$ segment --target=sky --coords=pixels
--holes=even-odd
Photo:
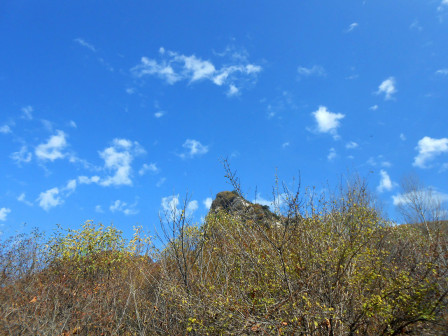
[[[289,186],[300,176],[302,186],[315,186],[318,190],[341,182],[341,176],[354,173],[364,177],[390,217],[399,220],[394,207],[405,199],[399,186],[402,179],[410,174],[417,175],[443,203],[448,201],[448,0],[248,1],[142,1],[90,1],[2,0],[0,6],[0,230],[4,237],[38,228],[49,233],[58,224],[66,228],[76,228],[87,220],[114,225],[128,235],[137,224],[154,234],[159,226],[159,215],[184,203],[193,221],[201,221],[217,192],[232,189],[225,177],[222,160],[226,159],[237,173],[248,199],[270,205],[276,175]]]

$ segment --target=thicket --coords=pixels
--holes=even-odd
[[[127,242],[116,228],[87,222],[78,230],[57,230],[49,239],[37,231],[30,235],[16,236],[0,244],[0,335],[7,335],[323,335],[445,335],[448,329],[448,280],[446,232],[421,222],[430,232],[424,232],[416,225],[395,225],[385,219],[372,200],[364,183],[355,180],[331,194],[317,193],[313,188],[291,192],[287,187],[274,187],[274,214],[268,226],[248,205],[247,210],[234,213],[222,210],[211,211],[202,225],[192,224],[186,214],[187,201],[180,210],[174,208],[162,216],[162,230],[158,238],[164,243],[163,248],[155,248],[150,238],[137,227],[133,239]],[[232,174],[228,174],[236,193],[242,196],[238,182]]]

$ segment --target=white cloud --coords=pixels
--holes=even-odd
[[[377,188],[378,192],[382,193],[383,192],[392,190],[396,184],[391,181],[390,177],[386,171],[384,170],[380,170],[380,172],[381,178],[380,183]]]
[[[330,161],[334,160],[337,156],[336,150],[334,148],[330,148],[329,153],[327,156],[328,161]]]
[[[55,207],[62,204],[63,202],[62,198],[60,197],[60,193],[59,188],[56,187],[43,192],[42,191],[37,199],[38,203],[39,201],[39,206],[45,210],[46,211],[50,210],[53,207]]]
[[[139,211],[135,209],[136,204],[128,205],[127,203],[120,200],[116,200],[109,208],[111,212],[121,212],[126,215],[134,215],[138,213]]]
[[[202,145],[199,141],[191,139],[187,139],[183,145],[181,146],[186,149],[187,149],[187,152],[180,154],[179,156],[183,158],[191,158],[205,154],[208,152],[208,146]]]
[[[188,56],[183,55],[179,55],[176,53],[171,53],[176,61],[183,62],[184,64],[184,74],[188,79],[189,77],[191,82],[203,79],[209,79],[215,74],[216,70],[213,64],[209,61],[205,60],[205,61],[198,58],[194,55]]]
[[[404,141],[406,140],[406,136],[402,133],[400,133],[400,138],[403,142]]]
[[[447,7],[448,9],[448,0],[442,0],[438,8],[438,11],[442,11],[446,9]]]
[[[448,201],[448,194],[443,193],[438,191],[431,188],[426,188],[426,189],[414,191],[409,193],[399,194],[392,196],[393,200],[393,203],[395,206],[408,204],[412,202],[412,200],[427,201],[433,204],[438,204],[443,203]]]
[[[369,158],[367,162],[367,164],[368,164],[375,167],[375,166],[386,167],[391,167],[391,163],[390,162],[385,160],[383,156],[384,155],[378,155],[376,158],[372,157]]]
[[[165,115],[165,112],[163,111],[159,111],[155,113],[154,112],[154,116],[157,118],[160,118]]]
[[[48,120],[42,119],[41,122],[45,129],[50,132],[53,132],[53,122],[52,122]]]
[[[4,125],[0,126],[0,133],[5,134],[11,133],[12,132],[10,127],[7,125]]]
[[[440,69],[435,72],[437,75],[448,76],[448,68],[443,68],[445,69]]]
[[[235,85],[231,84],[229,87],[229,89],[227,93],[228,96],[233,96],[238,95],[239,91],[239,90]]]
[[[75,121],[71,120],[70,119],[69,125],[73,128],[77,128],[77,125]]]
[[[345,147],[348,149],[354,149],[360,146],[355,142],[353,141],[346,143]]]
[[[392,95],[396,93],[397,92],[396,87],[396,81],[394,77],[389,77],[389,78],[385,80],[379,85],[378,90],[375,94],[384,94],[385,98],[385,100],[389,100],[392,99]]]
[[[206,198],[203,202],[203,203],[206,209],[210,209],[212,204],[213,200],[211,197]]]
[[[8,208],[2,207],[0,210],[0,221],[6,221],[7,217],[7,215],[12,211]]]
[[[84,39],[80,38],[76,38],[74,41],[76,42],[83,47],[84,47],[92,51],[92,52],[96,52],[96,48],[91,44],[85,41]]]
[[[423,29],[423,28],[420,24],[418,20],[414,20],[410,26],[409,28],[412,30],[422,31]]]
[[[374,105],[370,107],[369,110],[375,111],[380,107],[378,105]]]
[[[340,121],[346,116],[340,113],[333,113],[327,110],[327,107],[321,105],[318,110],[312,113],[315,118],[317,125],[317,131],[321,133],[327,133],[332,134],[334,138],[338,137],[337,133],[337,129],[340,125]]]
[[[313,75],[321,77],[327,76],[326,75],[325,69],[321,66],[317,65],[313,65],[313,66],[309,68],[301,66],[296,70],[298,71],[299,75],[306,76],[311,76]]]
[[[99,213],[104,213],[104,211],[100,205],[96,205],[95,207],[95,211]]]
[[[282,144],[282,148],[285,148],[290,146],[290,143],[288,142],[286,142]]]
[[[194,201],[190,201],[187,205],[186,213],[187,215],[191,215],[197,210],[199,206],[198,205],[198,201],[196,200],[192,200]]]
[[[146,152],[144,150],[138,142],[132,142],[126,139],[114,139],[111,147],[106,148],[101,152],[99,152],[100,157],[105,161],[105,169],[113,172],[113,175],[106,178],[98,183],[103,186],[109,186],[113,185],[117,186],[122,185],[132,185],[132,179],[131,181],[132,171],[131,163],[135,159],[133,158]]]
[[[178,208],[179,204],[180,206],[179,194],[175,195],[169,196],[163,197],[161,201],[161,206],[164,212],[170,216],[172,215],[175,216],[181,212],[181,209]],[[185,212],[186,216],[190,216],[199,208],[197,199],[192,201],[188,202],[185,209],[186,213]]]
[[[237,63],[233,59],[233,64],[229,64],[218,68],[209,60],[204,60],[194,55],[188,56],[160,48],[159,53],[161,60],[159,61],[142,56],[140,64],[130,70],[136,77],[153,76],[157,76],[171,85],[181,81],[185,80],[191,83],[202,80],[208,80],[218,86],[227,85],[229,88],[227,92],[228,95],[235,95],[239,90],[234,82],[243,82],[249,79],[255,79],[257,74],[262,71],[261,66],[248,63],[245,58],[240,58]]]
[[[161,178],[160,178],[156,184],[156,187],[161,187],[164,183],[166,180],[166,179],[167,178],[163,177]]]
[[[29,206],[33,206],[33,203],[27,200],[26,199],[26,195],[27,194],[24,193],[20,194],[17,198],[18,201],[23,203]]]
[[[255,198],[252,202],[252,203],[259,204],[265,206],[269,206],[270,208],[273,204],[273,202],[263,198],[260,194],[257,194],[256,200]]]
[[[348,28],[346,30],[347,33],[352,31],[358,27],[360,25],[356,22],[355,22],[351,24],[350,24]]]
[[[67,181],[66,185],[61,188],[56,187],[49,189],[45,192],[41,192],[36,200],[39,202],[39,206],[45,210],[45,211],[49,211],[51,208],[55,207],[64,203],[64,198],[68,197],[76,190],[77,184],[77,179],[72,179]]]
[[[298,106],[296,104],[294,100],[294,96],[288,91],[283,91],[281,94],[276,96],[273,100],[269,102],[265,99],[260,100],[261,103],[267,103],[266,109],[268,118],[272,118],[285,112],[289,113],[294,110],[298,110]]]
[[[139,175],[143,175],[147,173],[145,172],[149,172],[154,173],[154,174],[159,172],[159,169],[155,163],[147,164],[145,163],[139,171]]]
[[[22,146],[19,152],[14,152],[10,155],[11,159],[15,161],[15,163],[19,165],[22,163],[27,163],[31,161],[32,157],[32,153],[29,152],[27,148],[27,146]]]
[[[66,157],[66,154],[62,152],[67,145],[66,135],[63,131],[57,130],[56,135],[51,136],[46,143],[41,144],[37,146],[35,150],[35,154],[38,159],[44,160],[48,160],[52,161]]]
[[[77,182],[76,179],[73,179],[68,181],[65,188],[64,187],[64,191],[66,191],[70,194],[75,191],[77,186]]]
[[[448,138],[436,139],[426,136],[420,140],[419,140],[418,144],[416,148],[418,151],[418,155],[414,159],[413,165],[420,168],[429,168],[426,163],[431,160],[435,157],[439,155],[444,153],[448,153]]]
[[[176,74],[173,68],[168,64],[164,61],[160,64],[153,60],[146,57],[141,57],[141,63],[135,67],[131,69],[134,75],[138,77],[142,77],[148,75],[155,75],[164,80],[169,84],[173,84],[183,79],[179,74]]]
[[[32,106],[26,106],[21,109],[22,113],[22,119],[32,120],[33,118],[32,113],[34,110]]]
[[[178,195],[166,196],[168,197],[163,197],[161,201],[161,206],[164,211],[170,213],[174,213],[178,212],[178,209],[177,208],[179,204],[179,195],[177,194]]]
[[[88,176],[79,176],[78,178],[78,182],[81,184],[85,184],[98,183],[100,179],[100,177],[98,176],[86,177]]]

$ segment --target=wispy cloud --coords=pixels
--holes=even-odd
[[[199,141],[192,139],[187,139],[183,145],[181,146],[187,150],[183,153],[179,155],[182,158],[194,158],[192,157],[200,156],[205,154],[209,151],[208,146],[202,145]]]
[[[87,184],[98,183],[100,181],[100,177],[98,176],[86,177],[88,176],[79,176],[78,178],[78,182],[81,184]]]
[[[418,155],[414,159],[413,165],[420,168],[429,168],[428,161],[432,160],[437,156],[444,153],[448,153],[448,138],[444,138],[436,139],[426,136],[419,141],[417,147],[415,148],[418,152]]]
[[[376,157],[371,157],[367,160],[367,164],[374,167],[378,166],[383,167],[390,167],[392,166],[390,162],[386,160],[385,159],[383,155],[379,155]]]
[[[348,149],[354,149],[358,147],[359,147],[358,143],[354,142],[355,141],[351,141],[347,143],[346,143],[345,147]]]
[[[380,182],[377,188],[377,190],[379,193],[383,193],[385,191],[389,191],[393,189],[396,185],[390,178],[390,177],[386,171],[384,170],[380,170]]]
[[[397,92],[396,85],[396,81],[394,77],[389,77],[380,84],[378,88],[378,91],[376,91],[376,94],[384,94],[385,100],[390,100],[394,97],[391,96]]]
[[[159,172],[160,171],[156,164],[155,163],[145,164],[147,163],[143,164],[140,170],[139,171],[139,175],[144,175],[148,172],[155,174]]]
[[[438,11],[442,11],[448,8],[448,0],[442,0],[438,8]]]
[[[410,26],[409,28],[412,30],[422,31],[423,29],[423,28],[420,24],[418,20],[414,20]]]
[[[159,48],[159,54],[160,60],[151,59],[147,57],[142,57],[140,64],[132,68],[131,71],[136,77],[153,76],[158,77],[171,85],[181,81],[185,80],[191,83],[208,80],[218,86],[228,86],[227,95],[232,96],[238,94],[244,82],[248,80],[256,80],[257,75],[262,71],[262,67],[248,62],[244,59],[234,60],[229,64],[224,65],[219,68],[213,64],[211,60],[205,60],[193,55],[188,56],[171,51],[167,51],[163,48]]]
[[[356,22],[352,22],[354,23],[351,23],[345,31],[347,33],[351,32],[359,26],[360,25]]]
[[[435,73],[438,75],[444,76],[448,76],[448,68],[444,68],[442,69],[438,69]]]
[[[167,178],[164,177],[160,178],[156,184],[156,187],[160,187],[165,183],[166,179]]]
[[[378,105],[374,105],[370,107],[369,110],[375,111],[380,107]]]
[[[333,161],[337,156],[337,154],[335,148],[330,148],[329,152],[327,156],[327,160],[329,161]]]
[[[267,113],[267,118],[269,119],[281,114],[285,112],[289,112],[293,110],[298,110],[297,106],[294,100],[294,95],[290,92],[285,90],[281,92],[281,94],[276,96],[275,98],[268,102],[266,107]],[[264,103],[268,100],[262,98],[261,102]]]
[[[0,126],[0,133],[4,134],[8,134],[12,132],[10,127],[7,125],[4,125]]]
[[[339,137],[337,133],[337,129],[338,129],[340,125],[340,121],[346,116],[344,114],[331,112],[324,106],[319,106],[318,110],[312,113],[316,121],[317,125],[315,130],[320,133],[327,133],[332,135],[336,139]]]
[[[39,202],[39,206],[45,210],[45,211],[49,211],[50,209],[59,205],[63,203],[63,199],[60,197],[60,193],[59,188],[55,187],[44,192],[41,192],[37,200]]]
[[[139,211],[135,208],[137,204],[136,203],[129,205],[127,203],[120,200],[116,200],[109,208],[110,211],[113,212],[121,212],[126,215],[134,215],[138,213]]]
[[[188,202],[186,210],[187,215],[191,215],[197,210],[199,206],[198,207],[198,202],[197,200],[193,200],[189,202]]]
[[[22,113],[21,119],[32,120],[33,118],[32,112],[34,111],[34,110],[32,106],[26,106],[21,109]]]
[[[77,181],[74,179],[71,180],[67,181],[66,185],[61,188],[57,187],[52,188],[40,193],[36,201],[38,202],[40,207],[46,211],[48,211],[52,208],[64,204],[64,199],[71,195],[75,191],[77,187]]]
[[[234,96],[238,95],[240,91],[235,85],[231,84],[230,83],[229,90],[227,91],[227,95],[230,96]]]
[[[103,186],[109,186],[132,185],[132,169],[131,164],[135,157],[146,152],[138,142],[133,142],[126,139],[114,139],[111,147],[108,147],[99,153],[100,157],[105,161],[104,167],[106,171],[110,171],[114,174],[100,181],[99,184]]]
[[[300,76],[317,76],[322,77],[326,76],[326,72],[324,68],[322,66],[318,65],[313,65],[313,66],[308,68],[303,66],[299,66],[297,70]]]
[[[180,202],[179,195],[178,193],[177,195],[173,195],[165,197],[162,198],[161,203],[161,207],[165,213],[169,216],[175,216],[180,213],[183,209],[179,209]],[[186,204],[185,211],[187,216],[191,216],[198,208],[198,201],[196,200],[192,200]]]
[[[3,207],[1,208],[0,209],[0,221],[6,221],[7,217],[7,216],[11,211],[11,209]]]
[[[161,202],[161,206],[164,212],[171,213],[175,213],[179,211],[178,209],[179,201],[179,194],[175,195],[173,195],[165,197],[162,198]]]
[[[73,40],[81,46],[88,49],[93,52],[95,52],[97,51],[95,47],[91,44],[85,41],[85,40],[81,38],[77,38]]]
[[[24,144],[18,152],[13,152],[10,156],[10,157],[16,164],[20,166],[21,163],[29,163],[32,159],[32,153],[28,151],[27,145],[26,147]]]
[[[36,147],[35,152],[36,157],[41,160],[45,161],[47,160],[52,161],[65,158],[67,154],[62,151],[67,147],[66,135],[62,130],[57,130],[56,135],[51,136],[46,143],[41,144]]]
[[[165,112],[163,111],[158,111],[154,113],[154,115],[156,118],[160,118],[164,116],[165,114]]]
[[[274,202],[264,198],[264,196],[263,198],[259,192],[258,194],[257,192],[256,197],[253,201],[252,199],[252,203],[259,204],[263,206],[267,206],[272,207],[274,204]]]
[[[448,194],[443,193],[433,189],[432,187],[424,189],[407,193],[399,194],[392,196],[394,206],[405,205],[410,203],[414,201],[412,200],[418,199],[426,202],[430,202],[431,204],[435,205],[444,203],[448,201]]]
[[[209,210],[211,207],[213,200],[211,197],[207,197],[209,198],[206,198],[203,202],[204,205],[207,210]]]
[[[26,199],[26,195],[25,193],[21,193],[17,198],[18,201],[23,203],[29,206],[33,206],[33,203],[27,200]]]

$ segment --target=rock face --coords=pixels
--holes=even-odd
[[[251,221],[257,222],[267,226],[271,226],[276,221],[277,217],[274,213],[271,212],[268,206],[264,206],[252,203],[240,196],[234,191],[224,191],[217,194],[214,201],[213,201],[210,209],[210,213],[216,213],[223,210],[233,216],[237,216],[246,222]]]

